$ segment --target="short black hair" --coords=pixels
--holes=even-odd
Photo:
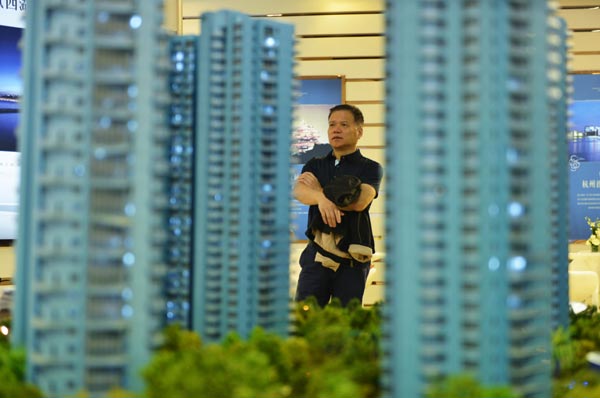
[[[364,117],[361,111],[358,107],[348,104],[340,104],[330,108],[328,118],[329,119],[334,112],[339,111],[348,111],[352,113],[354,118],[354,121],[361,127],[364,123]]]

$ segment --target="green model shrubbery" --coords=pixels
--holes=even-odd
[[[381,395],[380,374],[381,306],[365,309],[357,302],[342,308],[337,301],[322,309],[312,300],[295,306],[293,332],[286,338],[256,328],[246,340],[232,333],[219,344],[205,344],[195,332],[172,328],[165,330],[165,342],[161,350],[157,351],[143,373],[146,383],[145,398],[324,398],[376,398]],[[600,372],[591,368],[585,357],[590,351],[600,351],[600,314],[594,306],[578,314],[571,314],[570,326],[566,329],[560,328],[553,333],[553,357],[555,366],[553,392],[553,398],[573,398],[600,397]],[[0,333],[0,398],[37,398],[43,396],[36,387],[25,383],[25,352],[11,347],[7,337]],[[483,386],[470,374],[456,374],[429,383],[425,394],[426,398],[518,398],[518,393],[506,386]],[[114,390],[108,396],[116,397],[137,396],[137,394]],[[4,320],[0,325],[10,326],[9,320]]]
[[[553,355],[555,367],[553,389],[553,398],[577,398],[600,397],[600,371],[592,369],[586,359],[588,353],[594,351],[600,351],[600,314],[596,307],[589,307],[578,314],[570,313],[570,325],[567,329],[559,328],[553,333]]]
[[[375,398],[379,396],[379,348],[381,315],[379,308],[363,309],[358,302],[344,308],[336,302],[322,309],[312,300],[296,307],[294,331],[287,339],[258,328],[244,341],[233,333],[220,344],[204,344],[195,333],[172,328],[167,330],[165,346],[155,356],[144,372],[148,398],[168,397],[173,398],[205,397],[236,398]]]
[[[376,398],[381,396],[380,374],[381,307],[365,309],[357,301],[344,308],[335,302],[322,309],[313,301],[296,305],[294,331],[287,339],[256,328],[246,341],[233,334],[218,344],[206,344],[193,332],[172,328],[166,330],[166,342],[145,370],[144,375],[147,385],[146,394],[147,398],[215,398]],[[508,387],[487,387],[481,385],[470,375],[454,375],[432,383],[428,389],[427,398],[518,398]]]
[[[519,398],[518,394],[508,386],[485,386],[479,383],[474,376],[467,374],[457,374],[442,379],[431,384],[428,388],[426,394],[426,398]]]
[[[25,354],[24,350],[16,349],[11,348],[8,337],[0,333],[0,398],[35,398],[42,397],[41,392],[35,387],[25,382]],[[10,320],[5,320],[0,323],[0,327],[3,326],[10,328]]]

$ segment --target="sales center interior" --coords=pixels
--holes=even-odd
[[[251,1],[229,0],[166,0],[165,5],[165,27],[169,30],[183,35],[200,33],[201,28],[199,16],[204,12],[225,9],[235,10],[257,17],[268,17],[294,25],[297,39],[296,75],[302,78],[310,77],[337,78],[341,81],[340,97],[343,102],[358,106],[365,115],[364,135],[359,142],[360,151],[366,156],[385,166],[385,103],[385,20],[383,0],[277,0],[255,0]],[[570,33],[570,74],[591,74],[600,73],[600,0],[562,0],[557,2],[558,15],[565,19]],[[371,216],[377,250],[368,282],[363,304],[368,306],[382,299],[385,280],[385,251],[384,232],[386,183],[384,175],[378,198],[372,203]],[[597,287],[586,278],[572,277],[570,284],[571,300],[598,304]],[[13,278],[15,263],[15,245],[0,247],[0,278],[7,279]],[[294,240],[291,245],[290,268],[290,288],[293,293],[299,271],[298,258],[306,243],[301,240]],[[582,241],[570,242],[569,249],[571,253],[589,250]]]

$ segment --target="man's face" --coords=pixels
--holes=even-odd
[[[352,150],[356,148],[359,139],[362,135],[362,127],[355,122],[353,114],[349,111],[345,110],[340,110],[332,113],[329,119],[328,135],[329,143],[333,149],[339,151]]]

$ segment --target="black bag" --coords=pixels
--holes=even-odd
[[[341,176],[337,176],[326,185],[323,189],[325,196],[335,204],[340,207],[345,207],[355,202],[360,195],[362,182],[359,178],[351,175],[343,175]]]

